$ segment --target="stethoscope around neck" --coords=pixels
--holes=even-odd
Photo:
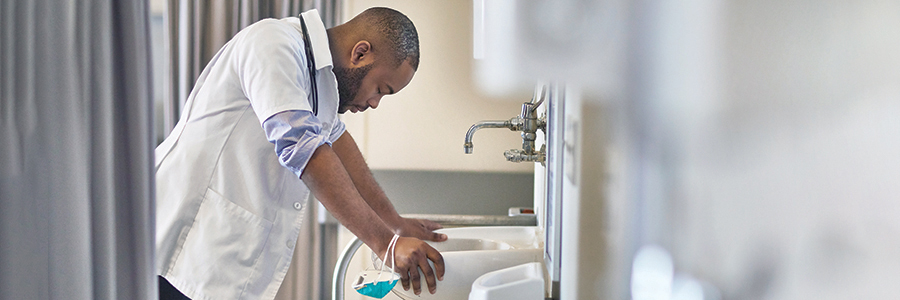
[[[305,45],[305,50],[308,70],[310,77],[310,85],[313,98],[312,107],[313,114],[317,117],[318,105],[318,98],[315,74],[315,67],[314,58],[307,28],[302,15],[299,16],[303,34],[303,38]],[[179,140],[183,134],[186,127],[185,125],[190,119],[194,101],[194,97],[196,96],[196,90],[192,90],[183,109],[182,116],[184,119],[179,121],[175,128],[173,128],[173,134],[177,134],[175,141]],[[158,158],[156,164],[157,169],[160,165],[172,151],[174,144],[173,143],[163,147],[168,147],[162,158]],[[166,145],[165,141],[161,146]]]
[[[312,110],[314,115],[317,116],[318,106],[318,98],[315,73],[315,62],[307,28],[303,16],[299,16],[299,17],[303,33],[303,39],[305,46],[305,50],[308,70],[310,78],[310,83],[313,100],[312,103]]]

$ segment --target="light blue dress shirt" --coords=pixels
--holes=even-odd
[[[275,145],[275,151],[279,159],[280,164],[296,174],[299,178],[302,174],[312,155],[316,149],[324,144],[332,145],[330,141],[337,140],[345,130],[345,125],[341,122],[336,123],[337,128],[332,129],[332,137],[327,137],[321,134],[321,123],[312,112],[303,110],[288,110],[276,114],[264,121],[263,126],[268,140]]]

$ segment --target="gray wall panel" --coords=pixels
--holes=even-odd
[[[533,173],[503,173],[427,171],[373,170],[373,174],[392,201],[399,213],[491,215],[506,215],[509,207],[533,207]]]

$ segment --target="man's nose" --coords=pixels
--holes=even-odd
[[[381,98],[381,96],[378,96],[368,101],[368,106],[372,108],[372,109],[376,109],[378,106],[380,102]]]

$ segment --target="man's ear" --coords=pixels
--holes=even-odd
[[[373,57],[371,50],[371,44],[367,41],[363,40],[356,43],[352,49],[350,63],[353,66],[358,66],[368,64]]]

